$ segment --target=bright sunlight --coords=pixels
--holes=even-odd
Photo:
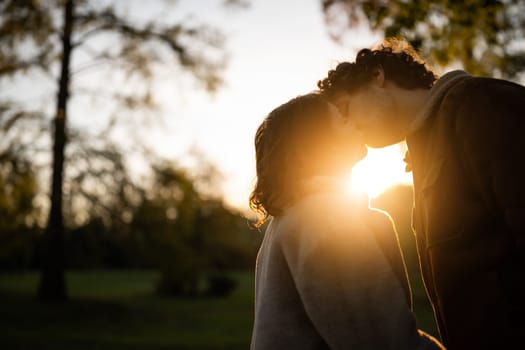
[[[375,198],[388,188],[398,184],[412,184],[412,174],[405,172],[405,164],[403,160],[406,149],[406,145],[402,143],[379,149],[369,148],[367,156],[360,162],[355,165],[349,180],[349,189],[353,192],[359,192],[367,194],[369,198]]]

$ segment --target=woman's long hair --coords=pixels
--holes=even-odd
[[[356,160],[356,153],[351,144],[350,140],[343,140],[344,144],[338,141],[333,125],[330,119],[334,109],[320,93],[311,93],[294,98],[273,110],[264,120],[257,130],[255,137],[256,169],[256,182],[249,199],[250,208],[258,214],[260,220],[255,224],[258,228],[266,221],[269,216],[280,216],[284,208],[291,205],[301,197],[301,184],[304,180],[317,175],[332,176],[339,176],[348,173],[355,162],[365,156],[361,151]]]

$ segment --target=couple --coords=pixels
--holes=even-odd
[[[255,317],[251,349],[504,349],[525,347],[525,87],[503,80],[472,76],[462,71],[453,71],[438,78],[409,45],[399,40],[386,40],[379,48],[360,50],[354,62],[342,62],[318,83],[319,91],[295,98],[273,110],[258,128],[255,139],[257,181],[250,197],[250,205],[259,215],[259,224],[269,221],[257,260],[256,277]],[[366,147],[384,147],[404,140],[408,143],[408,162],[413,174],[414,198],[413,224],[425,287],[433,306],[441,338],[441,342],[418,328],[411,307],[411,293],[393,222],[386,213],[369,208],[367,200],[342,193],[340,182],[345,180],[351,167],[366,155]]]

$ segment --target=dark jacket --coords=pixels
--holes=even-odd
[[[413,221],[424,282],[433,306],[444,345],[449,349],[502,349],[516,341],[525,347],[525,87],[507,81],[487,78],[473,77],[465,74],[434,96],[427,109],[428,117],[423,127],[407,138],[414,180],[415,203]],[[439,89],[440,80],[432,90]]]

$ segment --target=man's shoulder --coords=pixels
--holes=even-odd
[[[487,77],[471,76],[452,86],[446,93],[441,101],[439,110],[444,118],[456,120],[455,125],[475,122],[480,128],[483,120],[489,125],[494,122],[502,123],[502,119],[513,119],[517,117],[521,118],[525,108],[525,86],[516,83],[508,80]]]
[[[524,124],[515,121],[525,119],[525,87],[511,81],[487,77],[477,77],[473,76],[452,87],[443,100],[440,111],[439,124],[447,129],[452,128],[456,136],[464,142],[484,143],[489,139],[502,139],[523,131],[521,129],[514,126]]]
[[[478,102],[489,101],[496,97],[506,97],[508,98],[515,95],[525,98],[525,86],[519,84],[515,82],[508,80],[489,77],[477,76],[471,76],[451,87],[446,96],[446,99],[459,99],[459,102],[465,102],[470,100],[474,100]],[[483,100],[476,100],[482,96]]]

